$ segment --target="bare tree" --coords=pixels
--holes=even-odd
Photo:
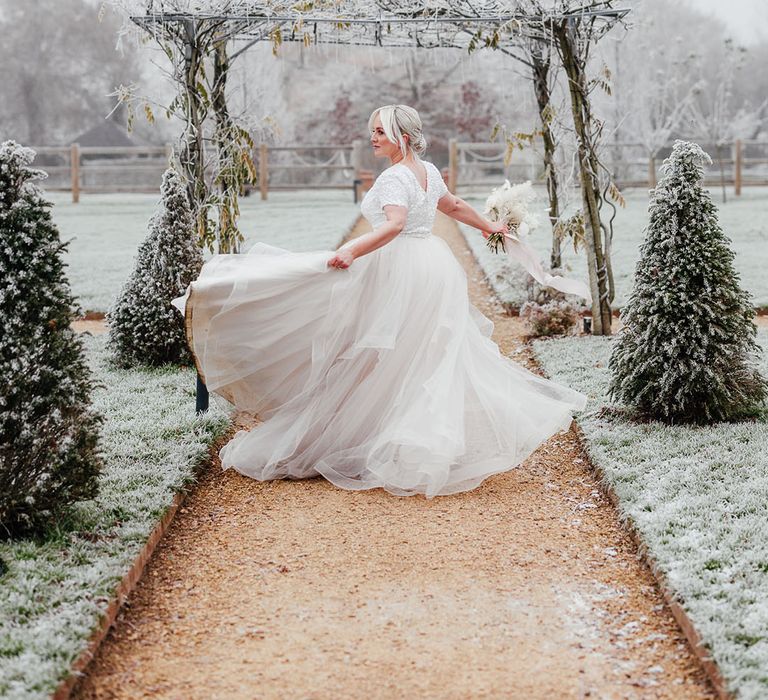
[[[680,130],[694,94],[695,80],[690,77],[693,58],[687,46],[680,41],[668,42],[656,32],[645,17],[640,17],[624,46],[618,45],[623,55],[621,64],[625,67],[622,79],[629,88],[624,91],[622,108],[618,118],[624,123],[615,125],[618,133],[626,133],[630,139],[641,143],[649,159],[655,159],[662,148],[670,143],[673,136]]]
[[[37,0],[31,3],[21,3],[14,0],[0,0],[0,30],[4,39],[0,44],[0,61],[3,67],[3,98],[0,102],[0,123],[8,135],[36,146],[68,139],[104,118],[113,107],[108,95],[117,84],[136,74],[138,64],[135,50],[128,46],[124,52],[115,51],[115,34],[122,21],[111,11],[99,12],[99,8],[84,0]]]
[[[539,133],[545,136],[545,156],[548,160],[550,218],[557,221],[553,228],[552,262],[559,262],[559,236],[566,230],[582,241],[586,250],[592,297],[592,328],[595,335],[611,334],[611,305],[616,292],[611,263],[611,249],[616,208],[613,201],[624,202],[613,182],[611,172],[603,165],[599,154],[604,122],[594,114],[593,93],[597,90],[610,91],[611,74],[606,65],[593,75],[593,55],[598,42],[623,17],[619,11],[612,15],[613,0],[556,0],[552,3],[541,0],[523,0],[516,5],[521,13],[517,24],[521,35],[514,47],[502,46],[500,32],[496,31],[484,38],[486,46],[503,51],[529,67],[531,80],[536,93],[541,125]],[[576,145],[579,184],[582,200],[581,216],[568,222],[560,222],[558,188],[551,125],[552,105],[549,78],[555,54],[563,72],[569,97],[572,122],[570,126]],[[514,135],[517,140],[533,141],[535,133]],[[604,205],[613,210],[610,216],[600,217]],[[461,7],[463,0],[455,0]]]
[[[721,186],[723,202],[727,200],[725,180],[724,148],[734,140],[752,131],[760,122],[765,106],[765,102],[756,109],[749,104],[738,104],[735,98],[734,89],[737,77],[745,65],[747,49],[738,45],[728,37],[724,42],[721,57],[714,72],[706,65],[703,55],[698,55],[699,80],[693,91],[693,98],[688,105],[686,120],[693,135],[715,149],[721,177]]]
[[[150,120],[154,120],[154,110],[160,109],[170,116],[179,118],[184,127],[176,151],[179,167],[185,178],[189,200],[195,214],[199,242],[214,252],[224,253],[236,251],[243,237],[237,226],[239,211],[238,199],[245,184],[255,184],[256,172],[252,157],[254,142],[251,132],[256,130],[251,123],[231,111],[228,105],[228,82],[232,61],[244,52],[238,51],[231,53],[231,34],[225,31],[227,19],[202,20],[190,17],[181,21],[153,26],[153,38],[168,59],[167,75],[176,88],[176,95],[169,104],[153,104],[151,99],[129,89],[115,93],[119,101],[127,106],[133,116],[139,103]],[[136,0],[115,0],[114,4],[126,11],[136,11]],[[146,9],[152,10],[154,0],[147,0]],[[209,167],[214,171],[212,180],[206,175]],[[215,211],[216,219],[211,219],[211,211]],[[208,142],[215,148],[205,149]],[[225,11],[229,3],[222,2]]]

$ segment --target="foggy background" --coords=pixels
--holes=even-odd
[[[345,143],[367,136],[366,123],[370,110],[383,103],[401,102],[413,105],[422,113],[432,159],[444,164],[448,139],[485,142],[496,122],[516,131],[531,131],[538,125],[531,87],[520,66],[504,55],[483,49],[472,55],[456,50],[413,51],[406,49],[283,45],[275,57],[270,44],[260,44],[233,64],[230,97],[234,112],[259,128],[272,143]],[[710,144],[720,140],[764,138],[768,129],[768,4],[760,0],[690,0],[640,0],[625,3],[632,8],[628,31],[619,27],[600,43],[594,69],[604,66],[611,72],[611,94],[595,92],[595,111],[605,122],[604,140],[640,142],[650,149],[679,135]],[[165,118],[160,107],[173,99],[173,87],[164,74],[169,62],[150,42],[142,46],[127,36],[116,51],[117,33],[124,20],[97,0],[0,0],[0,16],[5,40],[0,46],[4,77],[0,91],[0,138],[12,138],[31,146],[68,145],[89,132],[92,145],[162,144],[176,141],[181,125]],[[131,133],[127,134],[125,109],[115,109],[114,89],[121,84],[148,98],[158,118],[150,125],[140,114]],[[556,108],[566,115],[565,91],[556,91]]]

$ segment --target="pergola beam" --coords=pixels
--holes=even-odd
[[[568,12],[555,12],[537,15],[519,11],[494,11],[495,7],[486,5],[476,11],[468,4],[459,1],[443,7],[427,8],[416,6],[396,13],[381,0],[368,12],[346,12],[270,13],[262,7],[252,13],[168,12],[157,11],[130,17],[135,24],[151,34],[162,32],[173,33],[174,26],[192,21],[200,26],[219,25],[217,30],[222,39],[230,41],[247,41],[249,46],[259,41],[268,40],[274,32],[281,31],[281,41],[296,42],[309,40],[314,44],[335,44],[373,46],[435,48],[467,48],[480,38],[492,37],[495,48],[517,46],[522,37],[546,41],[552,25],[571,20],[589,20],[603,23],[606,32],[629,13],[629,8],[615,8],[599,3],[581,7]]]

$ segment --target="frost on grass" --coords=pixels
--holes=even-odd
[[[78,504],[41,540],[21,540],[0,543],[0,556],[10,567],[0,584],[0,698],[47,698],[85,644],[116,585],[126,571],[156,523],[169,506],[175,492],[192,479],[194,468],[206,455],[209,444],[224,431],[229,421],[224,411],[214,406],[203,418],[194,416],[195,371],[164,368],[147,371],[110,369],[103,337],[86,339],[86,346],[93,372],[102,385],[93,395],[94,406],[106,419],[101,432],[105,467],[99,481],[98,498]]]
[[[75,295],[84,311],[107,311],[130,274],[138,248],[147,233],[147,222],[157,206],[157,195],[135,194],[86,194],[78,204],[72,204],[68,194],[52,192],[48,196],[55,204],[52,214],[64,240],[70,241],[66,259],[69,265],[68,275]],[[359,212],[359,206],[353,203],[350,191],[307,191],[270,193],[268,201],[261,201],[255,196],[241,198],[239,228],[247,238],[240,250],[245,251],[256,242],[261,241],[293,251],[332,250],[338,246]]]
[[[669,426],[658,422],[634,423],[626,419],[606,397],[609,378],[607,366],[613,339],[595,337],[537,341],[534,350],[550,377],[586,394],[591,398],[586,409],[577,419],[584,432],[591,457],[619,498],[622,516],[632,521],[705,641],[736,697],[752,700],[768,697],[768,472],[768,407],[758,421],[718,424],[706,427]],[[768,333],[760,332],[757,341],[768,350]],[[764,352],[761,371],[768,376],[768,361]]]
[[[765,273],[768,261],[768,192],[763,188],[746,188],[740,197],[731,197],[727,204],[719,205],[719,217],[724,232],[731,239],[735,257],[734,263],[744,288],[750,293],[756,306],[768,307],[768,277]],[[648,220],[649,195],[647,190],[633,189],[624,193],[627,206],[618,210],[614,226],[615,231],[612,252],[616,290],[615,306],[619,308],[624,305],[632,289],[635,269]],[[479,231],[466,225],[460,225],[462,232],[502,302],[509,306],[519,307],[527,300],[525,278],[519,268],[509,268],[501,256],[489,251]],[[528,240],[544,261],[548,261],[551,244],[551,231],[545,209],[546,193],[541,189],[538,201],[543,205],[540,214],[541,225],[533,232]],[[564,275],[587,280],[586,260],[583,251],[575,254],[571,246],[563,245]],[[466,194],[465,199],[478,210],[483,210],[486,193],[481,196]],[[573,211],[569,210],[563,213],[568,216]]]

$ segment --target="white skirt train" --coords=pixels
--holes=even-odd
[[[490,338],[494,324],[469,302],[465,273],[444,241],[436,236],[399,236],[385,246],[358,259],[345,271],[326,266],[334,251],[294,253],[260,243],[243,255],[218,255],[206,263],[198,280],[174,304],[185,313],[188,338],[200,373],[209,388],[245,411],[256,413],[263,421],[250,430],[238,432],[220,452],[222,465],[259,480],[320,476],[345,489],[383,488],[396,495],[443,495],[472,489],[489,476],[516,467],[553,434],[570,426],[572,411],[584,408],[586,396],[537,376],[503,356]]]

